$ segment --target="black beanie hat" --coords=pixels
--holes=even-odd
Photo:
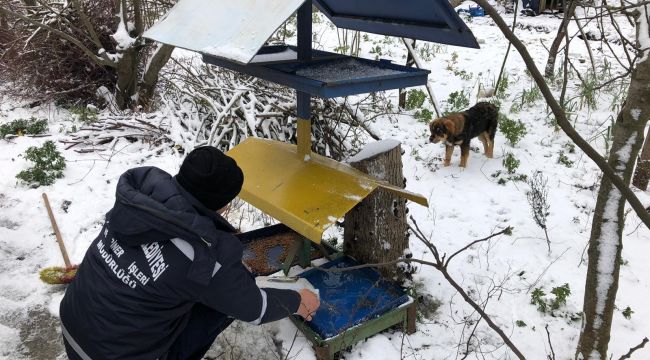
[[[211,146],[203,146],[195,149],[188,154],[184,160],[176,177],[178,183],[204,205],[211,210],[218,210],[222,208],[235,198],[240,192],[243,182],[243,174],[236,161],[216,148]]]

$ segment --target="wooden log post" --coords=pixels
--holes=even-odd
[[[378,188],[354,208],[346,214],[344,222],[344,251],[349,255],[364,263],[382,263],[404,257],[409,245],[408,225],[406,219],[406,200],[385,190]],[[363,172],[397,186],[404,187],[405,181],[403,174],[400,143],[395,140],[384,140],[369,145],[356,156],[350,159],[350,165]],[[398,266],[379,268],[382,275],[399,281],[403,281],[408,272]]]

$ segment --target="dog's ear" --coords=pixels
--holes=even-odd
[[[456,125],[454,121],[448,118],[443,121],[443,125],[446,129],[449,134],[455,134],[456,129]]]
[[[439,119],[435,119],[429,123],[429,128],[432,133],[437,122],[439,122]]]

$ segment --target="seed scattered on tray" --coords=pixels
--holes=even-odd
[[[287,232],[260,239],[254,240],[244,246],[243,262],[251,272],[260,275],[267,275],[279,271],[288,254],[290,247],[296,239],[301,238],[298,234],[291,232]],[[311,258],[318,257],[318,252],[312,249]]]

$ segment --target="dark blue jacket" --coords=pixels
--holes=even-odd
[[[153,360],[163,355],[187,323],[192,306],[198,302],[231,317],[257,324],[277,320],[296,312],[300,303],[300,295],[293,291],[257,288],[253,277],[242,264],[242,245],[232,233],[234,229],[221,217],[203,206],[180,186],[170,174],[154,167],[143,167],[129,170],[120,177],[117,187],[115,205],[107,215],[105,223],[99,235],[90,246],[74,280],[68,287],[60,307],[63,334],[71,345],[76,345],[89,359],[132,359]]]

